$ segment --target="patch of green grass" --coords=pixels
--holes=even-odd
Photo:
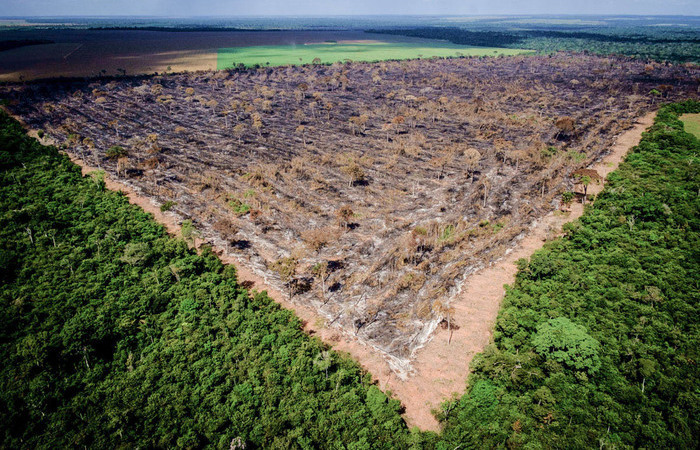
[[[247,213],[251,210],[251,206],[235,198],[228,201],[229,206],[235,214],[242,215]]]
[[[684,130],[700,139],[700,114],[684,114],[680,116],[680,118],[684,125]]]
[[[477,47],[465,46],[448,43],[395,43],[379,42],[377,43],[336,43],[297,45],[260,46],[227,48],[218,49],[217,70],[231,68],[242,64],[247,67],[256,65],[264,66],[268,65],[273,66],[304,64],[310,64],[318,57],[322,63],[330,63],[348,60],[357,61],[373,61],[441,57],[481,56],[513,55],[531,52],[526,50],[489,47]]]
[[[169,200],[168,200],[160,206],[160,210],[163,212],[170,211],[177,203],[173,201]]]
[[[128,154],[128,153],[123,147],[114,145],[116,146],[114,146],[110,147],[106,152],[106,156],[110,159],[115,159],[129,155]],[[70,135],[69,138],[70,140],[73,135]]]
[[[447,225],[442,231],[439,237],[439,241],[444,242],[450,241],[454,236],[455,234],[455,229],[454,225]]]

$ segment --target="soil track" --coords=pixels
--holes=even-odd
[[[348,353],[374,376],[382,390],[391,392],[405,407],[404,417],[408,425],[423,430],[439,431],[439,424],[431,411],[453,395],[461,395],[464,391],[471,361],[474,355],[484,349],[491,339],[493,324],[497,316],[505,292],[504,285],[513,283],[517,271],[515,263],[518,259],[528,258],[547,241],[559,235],[563,224],[578,219],[583,213],[582,203],[575,203],[569,212],[554,211],[533,224],[523,238],[499,260],[468,276],[458,295],[453,299],[454,315],[453,322],[459,327],[449,330],[438,327],[426,345],[416,351],[412,363],[414,370],[408,378],[398,377],[381,353],[352,337],[326,325],[325,319],[311,308],[286,300],[286,295],[273,287],[266,279],[246,267],[247,261],[232,255],[225,248],[214,248],[224,264],[235,264],[239,280],[246,287],[260,291],[264,290],[283,307],[293,310],[303,322],[306,333],[318,337],[337,351]],[[642,134],[653,122],[655,111],[640,118],[632,128],[619,135],[607,155],[590,166],[604,178],[619,166],[629,150],[639,142]],[[172,235],[179,235],[181,220],[177,214],[161,211],[156,201],[142,194],[132,187],[105,176],[107,189],[124,192],[130,201],[153,215]],[[96,170],[77,157],[69,154],[72,161],[81,167],[83,174]],[[603,190],[603,184],[589,186],[589,194],[594,195]],[[56,145],[45,138],[42,143],[49,145]],[[30,130],[30,135],[37,138],[36,130]],[[26,126],[22,118],[14,117]]]
[[[413,364],[416,373],[405,381],[392,375],[381,381],[381,387],[392,391],[403,403],[406,409],[405,418],[408,424],[424,430],[439,430],[439,424],[431,413],[431,409],[437,408],[454,393],[461,395],[464,391],[470,364],[474,355],[482,351],[491,340],[493,326],[505,294],[504,285],[514,283],[517,270],[515,262],[522,258],[528,258],[548,241],[561,233],[561,226],[582,216],[584,208],[581,203],[575,202],[569,212],[553,211],[534,224],[523,239],[499,261],[469,276],[460,293],[454,299],[452,305],[455,309],[454,321],[460,328],[449,332],[445,329],[438,328],[429,342],[416,352]],[[619,136],[608,154],[590,167],[595,170],[604,178],[619,166],[630,149],[638,143],[642,134],[653,122],[655,111],[640,118],[634,126]],[[603,184],[589,186],[588,195],[595,195],[603,190]],[[377,369],[367,368],[374,374],[378,374]]]

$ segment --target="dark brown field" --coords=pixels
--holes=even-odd
[[[439,324],[453,328],[450,301],[471,273],[503,255],[534,221],[559,206],[562,191],[573,189],[572,173],[602,156],[618,134],[659,102],[696,95],[698,69],[618,59],[560,54],[552,56],[341,64],[231,72],[211,72],[66,84],[37,84],[7,88],[12,100],[10,108],[88,164],[98,166],[161,203],[174,202],[173,210],[184,219],[191,219],[202,237],[248,259],[250,268],[298,302],[314,307],[326,320],[326,325],[356,336],[389,356],[396,370],[407,370],[413,350],[424,344]],[[106,151],[117,144],[125,151],[112,150],[111,160]]]

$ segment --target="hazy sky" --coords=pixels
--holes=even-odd
[[[247,15],[346,15],[369,14],[432,14],[447,15],[520,14],[659,14],[700,15],[700,0],[479,0],[247,0],[212,0],[208,1],[186,0],[1,0],[0,16],[105,15],[209,16],[220,15],[232,16]]]

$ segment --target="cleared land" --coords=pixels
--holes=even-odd
[[[356,31],[157,31],[132,30],[30,29],[24,30],[0,31],[0,41],[35,40],[47,40],[55,43],[13,49],[2,52],[2,62],[0,66],[0,81],[15,81],[59,77],[94,77],[100,75],[131,75],[191,71],[213,70],[217,69],[217,51],[221,48],[260,46],[300,45],[328,41],[349,41],[380,40],[384,42],[434,43],[439,41],[381,35]]]
[[[438,326],[457,327],[452,302],[472,273],[504,255],[533,222],[559,205],[559,193],[573,187],[572,172],[586,166],[606,152],[618,134],[631,126],[636,118],[655,107],[656,96],[646,94],[658,87],[668,99],[692,95],[696,88],[695,68],[638,63],[625,59],[553,56],[341,64],[178,75],[140,79],[124,78],[108,82],[35,85],[8,90],[12,110],[24,117],[31,127],[42,129],[89,165],[97,166],[161,203],[171,202],[176,215],[193,220],[204,238],[246,261],[248,268],[300,304],[314,309],[326,320],[318,325],[358,339],[382,351],[397,372],[407,374],[413,354],[429,340]],[[105,152],[116,144],[125,150],[112,150],[113,160]]]
[[[241,64],[245,66],[264,65],[274,66],[300,64],[310,64],[316,59],[322,63],[329,63],[340,62],[347,60],[369,62],[373,61],[444,57],[513,55],[532,52],[523,50],[500,48],[466,46],[447,43],[433,42],[412,43],[382,42],[332,42],[316,44],[273,46],[261,46],[219,49],[217,64],[217,69],[225,69],[235,67]]]
[[[684,124],[685,131],[694,135],[700,139],[700,114],[685,114],[680,117]]]
[[[472,359],[492,341],[496,319],[506,292],[504,286],[513,285],[518,270],[517,261],[522,258],[528,259],[547,242],[561,235],[562,226],[582,216],[584,211],[583,203],[577,202],[571,205],[570,211],[564,212],[557,210],[551,212],[536,222],[512,250],[501,259],[470,276],[464,286],[451,303],[454,308],[454,321],[462,326],[454,330],[438,328],[430,342],[417,351],[413,362],[416,372],[407,382],[392,374],[381,380],[381,389],[392,391],[405,405],[405,417],[409,425],[435,431],[439,430],[439,424],[431,412],[439,409],[442,402],[449,399],[456,393],[463,394]],[[604,177],[617,168],[632,147],[638,144],[642,133],[652,124],[655,112],[642,117],[636,125],[619,136],[608,154],[601,160],[593,164],[592,168]],[[589,193],[597,194],[603,190],[603,183],[591,185]],[[382,369],[370,371],[374,373],[382,373]]]

